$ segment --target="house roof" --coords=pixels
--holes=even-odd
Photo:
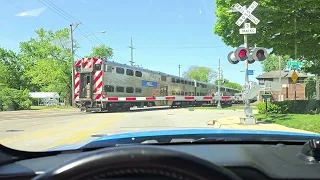
[[[59,94],[56,92],[31,92],[29,93],[30,97],[35,98],[60,98]]]
[[[260,75],[255,78],[259,79],[274,78],[279,78],[279,76],[280,72],[278,71],[271,71]],[[295,71],[291,71],[283,70],[281,72],[281,78],[291,78],[292,74]],[[300,73],[297,72],[299,78],[307,78],[308,76],[304,74]]]

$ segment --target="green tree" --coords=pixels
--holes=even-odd
[[[58,92],[62,98],[71,97],[71,57],[69,45],[69,30],[66,28],[55,32],[48,30],[40,29],[35,31],[37,36],[36,38],[31,38],[29,41],[20,43],[20,47],[22,60],[25,70],[24,79],[30,79],[29,86],[31,91],[37,91],[35,90],[45,91],[49,91]]]
[[[220,85],[226,87],[232,88],[235,89],[241,90],[244,88],[239,84],[234,82],[230,82],[228,79],[224,79],[223,82],[222,80]],[[218,80],[217,81],[216,79],[215,84],[218,85]]]
[[[305,92],[307,100],[308,99],[313,99],[316,92],[316,81],[314,77],[308,77],[305,81],[305,87],[306,85],[305,90],[307,92]]]
[[[101,58],[105,60],[107,60],[113,57],[113,49],[110,47],[104,45],[101,45],[93,47],[92,52],[90,56],[93,57]]]
[[[21,78],[23,71],[22,65],[20,61],[19,54],[18,56],[15,52],[1,48],[0,49],[0,86],[5,87],[12,88],[16,89],[25,88],[25,83]]]
[[[192,79],[205,82],[213,82],[216,76],[216,72],[210,68],[206,67],[196,66],[191,66],[183,73],[183,77]]]
[[[316,0],[288,0],[276,1],[268,0],[266,1],[259,1],[259,6],[253,11],[253,15],[260,19],[260,23],[256,26],[257,30],[257,34],[248,36],[249,47],[253,47],[255,44],[260,47],[271,48],[273,49],[273,53],[279,55],[288,55],[296,59],[302,56],[309,60],[320,60],[320,53],[318,53],[320,36],[315,34],[319,33],[318,28],[320,25],[319,17],[320,13],[320,3]],[[239,27],[235,23],[240,16],[240,13],[230,13],[226,11],[230,10],[236,3],[249,6],[252,2],[252,0],[216,0],[217,11],[216,11],[217,21],[214,28],[214,33],[222,37],[222,39],[225,44],[233,47],[237,47],[243,43],[243,35],[240,35],[238,31]]]
[[[279,56],[272,54],[270,55],[269,55],[267,59],[261,62],[262,67],[264,72],[268,72],[276,70],[279,70]],[[281,70],[282,70],[286,67],[287,63],[290,59],[291,58],[287,55],[288,56],[280,56],[281,61],[280,66]]]

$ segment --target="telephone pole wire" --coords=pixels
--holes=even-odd
[[[81,22],[78,22],[70,24],[70,32],[71,48],[71,53],[72,69],[72,99],[71,104],[74,108],[75,104],[75,98],[74,100],[75,94],[75,71],[74,73],[75,68],[74,65],[75,67],[74,58],[74,49],[73,45],[74,47],[73,40],[73,30],[74,32],[73,26],[77,27],[77,26],[81,24]]]
[[[133,49],[135,49],[133,46],[133,41],[131,36],[131,44],[132,45],[128,46],[131,50],[131,60],[129,61],[131,65],[132,67],[134,63],[133,58]]]

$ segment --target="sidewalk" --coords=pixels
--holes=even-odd
[[[217,121],[213,126],[214,128],[225,129],[232,129],[251,130],[258,130],[275,131],[290,132],[305,133],[318,134],[313,132],[302,130],[291,128],[281,125],[269,123],[258,122],[257,124],[253,125],[240,124],[240,117],[244,117],[242,116],[229,116],[231,117],[221,118],[217,119]],[[207,124],[211,126],[212,126],[212,122],[210,123]]]

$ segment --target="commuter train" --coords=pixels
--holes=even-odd
[[[172,97],[197,97],[214,96],[214,93],[218,92],[218,87],[213,84],[180,77],[156,71],[110,61],[106,61],[96,58],[89,58],[91,57],[78,60],[75,65],[75,85],[74,98],[77,106],[84,110],[88,109],[96,111],[104,111],[102,110],[114,111],[118,109],[125,110],[130,110],[130,107],[135,106],[145,106],[168,105],[175,106],[196,105],[200,105],[204,103],[213,103],[212,100],[187,101],[169,98],[161,99],[160,97],[174,96]],[[241,91],[235,89],[224,87],[220,87],[220,92],[225,96],[231,96]]]

